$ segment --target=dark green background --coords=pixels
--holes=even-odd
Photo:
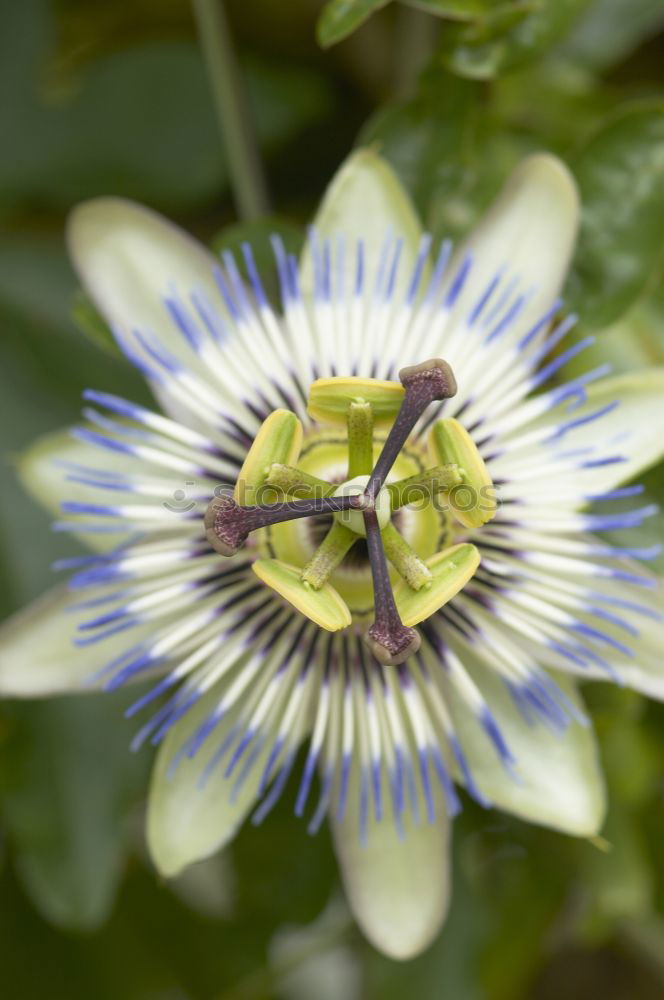
[[[359,0],[323,5],[315,0],[247,0],[227,4],[272,202],[272,217],[249,225],[236,222],[226,165],[188,5],[179,0],[2,0],[0,43],[0,432],[5,455],[0,513],[0,603],[6,615],[51,585],[50,562],[71,551],[71,542],[51,534],[46,516],[21,494],[11,468],[13,457],[37,435],[75,420],[85,386],[146,398],[140,380],[72,315],[76,284],[63,249],[65,212],[78,200],[98,194],[121,194],[144,200],[219,248],[250,238],[265,261],[265,234],[279,228],[295,248],[330,176],[356,141],[373,141],[397,168],[433,234],[460,234],[472,223],[520,155],[548,147],[564,157],[576,173],[584,199],[582,234],[567,297],[581,317],[580,332],[599,332],[594,353],[623,370],[664,361],[661,236],[664,222],[663,13],[661,0],[422,0],[419,7]],[[162,884],[146,860],[141,814],[150,760],[128,754],[131,726],[122,720],[122,698],[99,696],[0,706],[0,992],[8,1000],[64,996],[89,1000],[212,1000],[283,997],[388,1000],[546,1000],[603,997],[607,1000],[654,1000],[664,994],[664,711],[636,696],[597,685],[590,693],[613,799],[606,835],[612,852],[467,806],[456,827],[454,901],[444,934],[424,957],[401,966],[384,959],[363,941],[339,902],[322,933],[284,940],[287,928],[312,922],[340,894],[328,835],[309,838],[290,812],[291,795],[263,828],[244,831],[231,850],[170,885]],[[648,494],[662,496],[662,472],[647,475]],[[662,534],[662,518],[648,525],[649,537]]]

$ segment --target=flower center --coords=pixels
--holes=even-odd
[[[308,410],[317,421],[343,426],[346,434],[326,431],[309,434],[302,449],[303,430],[295,414],[282,410],[273,412],[260,429],[241,470],[233,495],[215,496],[204,518],[209,541],[221,555],[234,555],[255,531],[253,543],[258,555],[252,569],[263,582],[323,628],[334,632],[374,615],[364,638],[376,659],[385,664],[399,664],[419,648],[419,637],[413,626],[435,612],[472,577],[480,560],[476,548],[467,542],[438,550],[438,541],[447,544],[449,513],[467,527],[479,525],[494,514],[495,504],[486,492],[491,480],[473,442],[455,420],[438,420],[432,428],[428,449],[438,464],[427,469],[424,445],[408,443],[409,436],[429,405],[457,392],[453,374],[445,361],[435,359],[400,371],[400,383],[352,378],[320,379],[311,386]],[[465,496],[463,516],[454,506],[454,490],[465,490]],[[376,440],[375,425],[390,425],[388,434]],[[360,558],[346,558],[358,546],[363,546]]]
[[[264,558],[275,558],[295,566],[305,567],[324,540],[335,520],[346,518],[352,521],[354,512],[339,515],[321,514],[308,519],[291,520],[267,527],[252,537],[256,553]],[[455,527],[442,498],[431,504],[425,497],[392,510],[390,501],[390,521],[423,561],[451,543]],[[370,624],[373,611],[373,589],[366,537],[359,534],[339,565],[330,574],[329,581],[347,605],[355,625],[366,628]],[[333,427],[322,428],[317,425],[304,432],[302,449],[297,462],[298,471],[334,485],[335,493],[348,478],[348,436]],[[391,471],[387,486],[403,481],[420,478],[426,471],[429,460],[426,447],[423,443],[412,440],[402,450]],[[372,461],[376,461],[384,443],[386,433],[378,428],[373,438]],[[390,562],[390,577],[395,585],[400,575]],[[275,468],[275,479],[283,482],[284,470]],[[357,520],[364,524],[360,513]]]
[[[381,532],[391,520],[391,500],[389,491],[382,487],[375,498],[366,495],[366,488],[371,477],[365,474],[346,481],[334,492],[334,497],[357,496],[363,499],[362,509],[350,509],[334,513],[333,516],[336,522],[360,536],[366,537],[366,528],[362,511],[369,510],[375,511]]]

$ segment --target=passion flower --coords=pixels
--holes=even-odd
[[[148,839],[157,867],[168,876],[226,843],[250,811],[258,824],[283,794],[291,773],[294,808],[312,833],[329,817],[351,906],[371,941],[394,957],[407,957],[427,946],[447,910],[447,832],[463,786],[476,800],[580,836],[596,834],[604,815],[604,793],[592,734],[574,679],[607,678],[660,697],[664,688],[658,650],[661,628],[654,578],[633,561],[653,552],[614,545],[591,533],[638,525],[653,508],[604,513],[601,506],[639,491],[617,486],[661,454],[661,373],[610,381],[602,368],[567,382],[556,379],[585,342],[564,343],[572,327],[556,298],[571,253],[577,222],[575,186],[563,165],[547,155],[527,159],[469,242],[455,254],[446,242],[434,252],[388,166],[366,150],[353,155],[330,187],[300,263],[274,239],[282,305],[272,307],[249,246],[243,247],[243,266],[227,252],[220,262],[147,210],[113,199],[91,202],[75,211],[69,232],[74,264],[128,359],[145,375],[163,410],[162,414],[107,393],[87,391],[84,422],[67,444],[40,444],[23,461],[23,478],[47,502],[64,497],[58,529],[79,533],[98,553],[66,562],[75,571],[68,590],[5,627],[0,648],[0,689],[16,695],[75,687],[92,674],[105,689],[146,682],[127,715],[143,718],[133,743],[159,746],[149,803]],[[73,647],[62,647],[66,606],[80,618]]]

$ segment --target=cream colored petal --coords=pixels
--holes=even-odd
[[[606,793],[593,728],[573,721],[564,732],[555,732],[538,722],[528,723],[495,671],[464,651],[461,660],[481,691],[514,758],[513,775],[504,766],[480,721],[454,691],[450,690],[448,696],[459,740],[478,788],[497,807],[527,820],[578,836],[593,836],[600,830],[606,812]],[[582,712],[583,704],[571,678],[558,675],[554,680]]]
[[[68,501],[98,504],[108,503],[128,495],[83,485],[72,481],[68,477],[75,474],[69,465],[74,464],[113,473],[126,474],[132,460],[125,455],[88,444],[74,438],[69,429],[51,433],[36,440],[19,458],[17,464],[17,474],[24,489],[39,503],[57,519],[62,516],[61,503]],[[107,551],[119,545],[127,536],[120,533],[100,534],[77,532],[75,537],[96,551]],[[140,502],[140,498],[132,496],[131,503]]]
[[[628,595],[653,613],[651,617],[629,614],[630,621],[638,629],[638,635],[633,638],[625,634],[623,630],[603,621],[599,623],[603,632],[632,649],[634,654],[632,659],[608,650],[605,660],[614,668],[624,685],[652,698],[664,701],[664,661],[662,654],[664,647],[664,580],[657,578],[657,589]],[[607,674],[599,668],[592,668],[588,671],[598,680],[607,680]],[[617,597],[625,597],[625,587],[617,584],[614,591]],[[623,613],[619,607],[609,608],[619,616]],[[591,623],[597,628],[598,623],[595,618]],[[637,569],[642,573],[642,566]]]
[[[187,299],[193,289],[202,289],[225,316],[225,311],[213,274],[216,261],[213,255],[185,232],[148,208],[126,199],[111,197],[101,197],[82,203],[73,210],[68,220],[67,239],[71,259],[84,288],[109,324],[130,332],[134,328],[149,329],[158,334],[161,342],[177,356],[191,361],[191,352],[186,348],[184,338],[170,319],[162,299],[174,288]]]
[[[588,387],[588,403],[570,414],[570,419],[575,419],[617,401],[617,407],[599,419],[580,426],[568,435],[569,444],[575,448],[593,447],[605,454],[622,456],[624,460],[615,464],[592,469],[592,492],[597,493],[611,489],[634,478],[664,458],[664,368],[655,367],[599,380]]]
[[[208,716],[219,700],[219,687],[211,690],[173,726],[159,749],[150,785],[147,819],[147,836],[150,853],[159,872],[168,877],[177,875],[190,864],[212,855],[231,840],[256,801],[261,775],[270,747],[264,747],[235,801],[230,797],[237,774],[228,779],[224,778],[224,763],[219,765],[203,785],[200,780],[206,764],[236,722],[236,712],[229,712],[193,760],[185,756],[172,773],[170,768],[175,755]]]
[[[509,480],[510,470],[510,439],[517,439],[549,426],[551,438],[565,423],[575,423],[559,441],[557,450],[578,453],[579,463],[569,484],[577,490],[581,498],[581,506],[587,506],[586,497],[600,494],[636,478],[664,458],[664,436],[661,431],[664,421],[664,367],[655,367],[596,380],[586,387],[587,399],[582,405],[567,409],[558,407],[553,416],[548,414],[518,428],[499,442],[505,448],[504,473]],[[618,459],[603,465],[583,466],[584,461]],[[603,410],[607,411],[594,419],[583,420]],[[517,451],[514,458],[518,462],[521,457]]]
[[[342,234],[347,248],[344,287],[352,289],[355,271],[354,247],[357,241],[362,239],[367,266],[375,268],[386,237],[403,238],[398,288],[405,287],[416,257],[422,233],[421,225],[411,200],[390,165],[371,149],[363,148],[355,151],[346,159],[330,182],[314,220],[313,225],[321,240],[328,238],[333,240]],[[313,287],[313,267],[311,253],[307,243],[301,261],[301,284],[305,294],[311,294]]]
[[[138,626],[88,646],[76,647],[73,643],[78,619],[68,609],[73,600],[72,595],[64,585],[51,590],[0,625],[0,695],[6,697],[29,698],[64,693],[89,693],[93,688],[90,683],[92,676],[125,650],[149,636],[154,626]],[[86,592],[86,598],[93,598],[98,591]]]
[[[630,586],[621,581],[603,580],[597,584],[597,592],[612,598],[619,603],[610,603],[599,600],[594,602],[598,608],[628,622],[636,631],[635,635],[628,634],[625,629],[604,618],[599,619],[581,610],[574,615],[578,620],[602,631],[609,639],[625,646],[633,652],[632,658],[605,644],[602,648],[602,657],[624,685],[652,698],[664,701],[664,660],[661,653],[664,648],[664,578],[649,573],[647,566],[632,559],[623,559],[622,568],[642,578],[650,578],[652,587]],[[601,666],[590,664],[576,668],[569,662],[566,668],[581,679],[613,682]],[[560,667],[560,661],[552,650],[546,650],[534,643],[528,643],[533,659],[553,668]],[[642,608],[640,612],[621,607],[620,601],[630,602]],[[589,542],[597,541],[591,536],[585,536]],[[557,577],[565,577],[559,572]]]
[[[391,958],[405,960],[422,952],[438,934],[447,913],[451,888],[449,855],[451,830],[444,803],[438,794],[436,802],[436,821],[431,825],[424,820],[416,827],[410,817],[404,817],[405,837],[400,840],[391,814],[379,821],[369,818],[367,845],[362,844],[360,836],[358,778],[356,773],[350,781],[346,814],[342,821],[332,818],[331,823],[336,851],[348,900],[359,925],[372,944]],[[386,788],[385,801],[389,801],[389,792]]]
[[[579,222],[579,200],[574,178],[561,160],[547,153],[537,153],[524,159],[512,173],[496,199],[454,256],[458,263],[469,252],[472,256],[472,267],[457,308],[459,316],[465,315],[480,297],[491,280],[501,271],[507,279],[517,278],[522,291],[531,291],[530,298],[513,327],[521,336],[549,309],[562,288],[574,248]]]

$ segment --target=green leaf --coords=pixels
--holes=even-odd
[[[57,95],[49,77],[43,87],[43,67],[54,45],[45,0],[27,0],[12,6],[0,40],[0,61],[6,64],[4,92],[13,94],[0,111],[0,127],[9,156],[0,158],[0,208],[31,201],[59,208],[107,191],[177,209],[205,204],[227,186],[227,170],[206,76],[198,48],[190,41],[152,41],[134,43],[102,55],[58,82]],[[252,58],[243,63],[249,102],[258,138],[263,150],[276,149],[312,121],[325,116],[332,102],[331,91],[323,77],[314,71]],[[35,35],[29,46],[15,42]]]
[[[329,0],[321,13],[317,26],[317,35],[319,43],[326,48],[340,41],[352,33],[374,13],[388,4],[392,0]]]
[[[337,882],[336,863],[326,823],[314,838],[307,833],[305,823],[293,814],[294,784],[304,765],[303,755],[295,766],[293,781],[265,822],[257,826],[247,823],[229,849],[237,879],[236,914],[240,919],[248,919],[254,927],[312,920],[321,912]]]
[[[484,16],[470,23],[449,26],[442,37],[440,57],[447,68],[461,76],[473,79],[491,79],[499,74],[531,63],[562,38],[591,0],[513,0],[513,2],[491,5]]]
[[[622,110],[596,133],[572,164],[580,188],[583,207],[581,232],[575,264],[569,285],[568,300],[579,313],[586,326],[596,329],[614,322],[644,291],[654,277],[662,252],[661,234],[664,223],[664,102],[659,101],[633,105]]]
[[[394,169],[412,198],[429,231],[436,237],[459,237],[467,232],[495,192],[499,177],[507,175],[527,146],[504,131],[497,132],[491,108],[484,99],[480,82],[462,79],[437,67],[424,75],[418,95],[403,103],[382,106],[369,120],[360,134],[359,143],[375,147]]]
[[[443,18],[462,21],[473,21],[486,16],[490,11],[496,7],[495,0],[400,0],[405,4]],[[504,7],[510,4],[503,4]]]
[[[468,166],[468,145],[473,144],[476,115],[473,110],[475,91],[473,84],[460,84],[453,78],[449,79],[455,97],[448,99],[442,94],[431,99],[426,94],[404,104],[383,107],[369,121],[361,134],[360,142],[368,146],[375,145],[396,170],[422,213],[426,213],[433,193],[450,193],[461,188],[463,168]]]
[[[603,71],[625,59],[646,40],[655,35],[664,25],[664,7],[660,0],[595,0],[586,14],[582,17],[565,43],[562,51],[586,69],[591,68],[596,71]]]
[[[309,125],[323,121],[334,105],[334,95],[329,82],[321,73],[290,61],[261,58],[253,55],[242,61],[252,119],[258,139],[266,152],[278,149]]]
[[[59,222],[57,235],[11,233],[0,240],[0,317],[3,357],[11,356],[24,375],[23,379],[7,378],[7,391],[18,397],[10,402],[13,410],[19,405],[25,412],[10,429],[15,438],[19,427],[25,439],[48,428],[45,418],[51,423],[76,419],[80,411],[80,391],[90,385],[136,395],[143,401],[147,396],[143,381],[124,359],[108,357],[101,366],[98,349],[82,339],[74,328],[71,316],[72,300],[76,292],[76,283],[66,256],[61,227]],[[43,405],[36,409],[33,400],[38,397]]]
[[[609,361],[613,373],[626,374],[637,369],[652,366],[664,366],[664,312],[654,296],[647,299],[639,301],[614,323],[604,329],[594,342],[574,357],[563,369],[564,379],[573,379]],[[574,338],[578,342],[585,336],[586,331],[580,327]]]
[[[590,895],[588,912],[584,914],[585,934],[594,939],[612,930],[616,922],[646,915],[651,910],[653,891],[653,874],[649,865],[637,819],[614,808],[609,815],[603,834],[609,848],[604,852],[589,844],[585,849],[585,862],[581,867],[582,881],[586,890]]]
[[[570,894],[572,873],[570,843],[563,838],[522,824],[476,822],[468,852],[475,854],[475,892],[491,903],[491,924],[487,929],[476,959],[477,978],[481,987],[481,1000],[511,1000],[528,996],[531,984],[549,949],[549,942],[560,921]],[[513,933],[517,925],[520,933]]]
[[[128,832],[127,821],[145,783],[147,757],[132,756],[128,748],[128,732],[121,719],[124,700],[106,695],[8,707],[3,721],[6,736],[0,763],[0,795],[9,837],[15,848],[19,875],[33,902],[47,920],[70,929],[93,929],[101,924],[109,912],[121,873]]]
[[[613,810],[620,808],[633,814],[638,808],[647,808],[653,797],[659,794],[661,775],[661,748],[658,730],[648,726],[648,704],[643,697],[630,690],[613,688],[598,688],[594,685],[585,689],[594,696],[590,701],[601,745],[602,757],[609,780],[609,792]]]

